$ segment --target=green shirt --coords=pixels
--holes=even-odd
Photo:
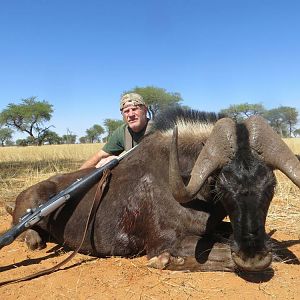
[[[125,130],[129,130],[130,134],[131,135],[133,140],[133,145],[131,146],[134,146],[140,142],[145,133],[147,126],[146,126],[139,132],[134,132],[129,128],[127,124],[123,124],[114,131],[108,141],[103,147],[102,150],[112,155],[118,155],[122,153],[125,149]]]

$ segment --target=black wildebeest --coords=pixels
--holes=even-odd
[[[155,131],[144,139],[134,153],[122,161],[112,172],[111,180],[95,216],[94,221],[90,225],[80,252],[96,256],[107,256],[116,255],[128,257],[146,253],[154,267],[164,267],[170,263],[184,266],[186,257],[196,257],[193,266],[185,266],[194,270],[232,270],[236,268],[252,271],[263,270],[271,264],[272,256],[265,230],[265,221],[276,183],[273,169],[279,169],[300,187],[300,164],[298,160],[281,139],[261,117],[252,117],[239,125],[227,118],[217,120],[213,114],[177,109],[167,111],[159,116],[154,125]],[[80,194],[27,232],[25,239],[31,249],[42,247],[44,243],[43,235],[46,231],[59,243],[74,249],[79,245],[86,219],[96,189],[95,185],[87,191]],[[36,207],[80,177],[91,171],[87,169],[67,174],[58,175],[37,184],[22,192],[16,199],[16,207],[13,214],[13,222],[16,224],[27,208]],[[227,243],[212,236],[225,215],[229,215],[233,230],[233,240]],[[211,250],[202,254],[203,246],[211,243]],[[208,205],[202,210],[203,199]]]

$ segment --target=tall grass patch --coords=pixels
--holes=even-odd
[[[0,147],[0,201],[12,201],[18,194],[22,190],[57,173],[65,173],[77,170],[84,161],[102,148],[103,144],[73,144],[69,145],[46,145],[38,147],[37,146],[19,147]]]

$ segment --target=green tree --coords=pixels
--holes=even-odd
[[[87,137],[85,136],[81,137],[80,136],[79,141],[82,145],[83,144],[87,143]]]
[[[23,146],[36,145],[35,143],[35,139],[30,136],[29,136],[25,139],[19,139],[16,141],[16,145],[19,146]]]
[[[16,145],[19,146],[28,146],[28,142],[27,139],[17,139],[16,141]]]
[[[111,119],[105,119],[104,121],[104,125],[106,129],[107,134],[106,141],[116,129],[123,124],[124,124],[123,120]]]
[[[68,134],[62,135],[62,143],[67,144],[74,144],[76,143],[76,139],[77,135],[69,133]]]
[[[6,141],[5,145],[8,146],[14,146],[15,144],[16,143],[12,140],[7,140],[9,141]]]
[[[154,119],[156,114],[158,113],[158,111],[170,105],[179,105],[182,100],[183,100],[180,94],[181,93],[176,92],[172,93],[171,92],[167,92],[165,89],[152,86],[148,86],[144,87],[136,87],[132,90],[124,92],[123,94],[131,92],[134,92],[140,94],[143,98],[148,107],[149,114],[151,119]]]
[[[61,139],[62,137],[62,143],[65,144],[74,144],[76,143],[76,139],[77,135],[75,135],[72,131],[67,128],[67,134],[63,135],[62,135]]]
[[[254,104],[244,103],[242,104],[230,105],[229,108],[220,110],[220,113],[234,119],[234,120],[239,121],[249,117],[253,115],[263,115],[266,111],[263,105],[261,104]]]
[[[293,133],[295,137],[299,137],[300,135],[300,128],[296,129],[293,131]]]
[[[104,132],[104,128],[100,125],[96,124],[90,128],[86,130],[86,138],[88,142],[92,143],[96,142],[100,142],[101,140],[101,136]]]
[[[62,137],[59,136],[56,132],[49,130],[48,130],[45,135],[45,136],[43,140],[44,143],[47,143],[51,145],[54,144],[61,144],[62,142]]]
[[[278,109],[280,110],[283,116],[284,121],[288,128],[289,136],[290,137],[291,137],[294,129],[297,124],[298,120],[298,113],[296,109],[292,107],[282,106],[281,105]]]
[[[265,112],[264,116],[269,122],[269,123],[274,129],[277,133],[284,137],[291,137],[298,120],[298,113],[296,109],[292,107],[282,106],[280,106],[280,107],[269,110]]]
[[[53,112],[52,105],[45,101],[40,101],[36,100],[36,97],[29,97],[31,98],[21,99],[22,103],[20,104],[9,103],[6,109],[3,110],[0,114],[0,123],[4,124],[21,132],[26,133],[33,139],[35,144],[40,145],[43,143],[44,134],[51,126],[45,128],[44,123],[50,120]]]
[[[264,118],[267,119],[270,125],[278,134],[282,136],[286,136],[287,134],[287,127],[285,123],[284,122],[283,116],[281,112],[278,108],[274,108],[269,110],[264,113]]]
[[[9,128],[0,128],[0,143],[2,147],[6,144],[10,144],[12,141],[11,142],[13,131],[13,130]]]

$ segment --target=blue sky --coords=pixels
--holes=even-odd
[[[262,103],[268,110],[282,105],[296,107],[300,114],[300,1],[252,0],[162,0],[158,1],[126,0],[93,1],[59,0],[0,0],[0,111],[10,102],[19,103],[22,98],[37,96],[39,100],[45,100],[54,105],[53,117],[49,123],[56,127],[52,129],[60,134],[67,134],[67,129],[80,137],[85,135],[85,130],[95,124],[102,124],[105,118],[120,118],[118,106],[120,94],[129,89],[151,85],[164,88],[168,91],[181,93],[184,100],[183,104],[200,110],[217,111],[232,104],[245,103]]]

